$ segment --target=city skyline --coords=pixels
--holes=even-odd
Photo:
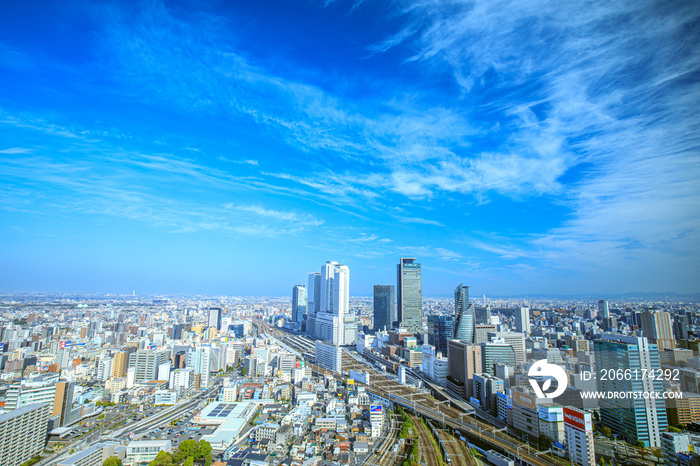
[[[396,261],[415,256],[422,266],[422,296],[449,296],[460,281],[471,286],[475,296],[594,295],[599,298],[631,292],[700,294],[700,191],[698,51],[700,11],[687,1],[661,8],[652,2],[629,5],[589,4],[583,17],[577,4],[526,2],[451,3],[449,16],[441,3],[353,2],[335,1],[298,3],[276,2],[228,5],[169,2],[100,4],[28,2],[2,6],[0,17],[0,257],[0,293],[189,294],[287,297],[294,285],[305,285],[307,272],[332,259],[354,270],[350,296],[372,296],[373,285],[396,285]]]

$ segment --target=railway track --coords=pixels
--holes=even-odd
[[[409,415],[415,426],[418,435],[419,449],[421,459],[424,460],[427,466],[441,466],[439,447],[437,449],[431,438],[431,433],[427,430],[416,416]],[[419,464],[422,464],[422,461],[418,461]]]
[[[393,414],[389,418],[390,424],[388,434],[382,442],[377,450],[375,450],[371,456],[365,460],[364,464],[372,466],[384,466],[393,465],[396,461],[396,456],[392,451],[398,437],[401,427],[402,417],[397,415]]]
[[[498,449],[533,466],[559,466],[565,463],[549,458],[545,455],[541,455],[506,432],[499,431],[491,425],[475,418],[449,405],[438,401],[425,391],[420,391],[413,387],[399,384],[396,380],[377,370],[369,364],[363,364],[343,352],[342,357],[343,370],[353,370],[370,373],[371,378],[368,391],[373,392],[405,407],[422,416],[458,430]],[[297,335],[291,335],[262,321],[256,321],[256,324],[264,326],[266,332],[283,341],[288,345],[304,353],[308,353],[312,346],[313,341],[305,337]],[[312,369],[322,374],[330,371],[324,368],[311,364]]]

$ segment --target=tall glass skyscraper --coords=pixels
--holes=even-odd
[[[321,278],[321,274],[318,272],[313,272],[308,274],[307,299],[307,332],[311,337],[316,337],[316,317],[320,310]]]
[[[664,389],[662,380],[657,380],[660,369],[660,363],[657,345],[649,343],[646,338],[611,334],[603,334],[601,339],[594,342],[597,377],[597,388],[599,392],[626,392],[627,397],[621,398],[606,397],[599,400],[600,415],[603,425],[609,427],[613,432],[621,435],[630,442],[643,441],[646,446],[661,447],[661,432],[665,431],[668,425],[664,399],[648,397],[632,398],[628,396],[633,393],[644,394],[655,392],[660,396]],[[610,370],[629,371],[631,376],[629,380],[624,377],[610,377]]]
[[[395,289],[393,285],[374,285],[374,325],[373,327],[375,332],[381,330],[393,328],[393,324],[396,320],[396,312]]]
[[[297,285],[293,287],[292,302],[292,321],[298,323],[302,322],[307,311],[307,291],[305,285]]]
[[[452,339],[455,331],[455,322],[453,316],[443,315],[428,315],[428,344],[435,347],[436,352],[441,352],[446,358],[448,349],[448,341]]]
[[[416,258],[401,258],[400,262],[397,266],[397,287],[398,319],[402,327],[406,328],[410,333],[422,333],[423,329],[422,316],[422,291],[421,264],[415,262]]]
[[[461,284],[455,288],[455,329],[454,338],[462,341],[466,341],[470,343],[474,343],[475,329],[475,308],[469,299],[468,287]]]

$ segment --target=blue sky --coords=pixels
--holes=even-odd
[[[423,265],[424,296],[450,295],[458,283],[470,284],[475,295],[573,294],[642,291],[699,292],[700,261],[700,10],[694,2],[636,2],[446,1],[335,1],[312,2],[15,2],[0,8],[0,291],[187,293],[282,296],[328,259],[346,263],[351,269],[351,295],[370,295],[372,284],[394,284],[398,258],[416,256]]]

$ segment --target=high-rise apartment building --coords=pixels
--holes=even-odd
[[[649,343],[646,338],[604,333],[600,339],[594,341],[598,391],[612,393],[650,393],[648,397],[633,398],[629,396],[600,398],[599,403],[602,424],[632,443],[639,441],[644,442],[646,446],[661,447],[660,435],[668,426],[664,399],[660,397],[663,390],[663,381],[648,376],[661,370],[657,345]],[[610,378],[606,376],[611,370],[615,371],[628,369],[637,374],[628,380],[623,377]]]
[[[381,330],[391,330],[397,318],[396,315],[395,289],[393,285],[374,285],[373,293],[374,303],[374,311],[373,309],[374,322],[373,327],[375,332]]]
[[[222,316],[222,309],[219,307],[210,307],[208,311],[209,315],[208,316],[208,326],[216,328],[217,330],[221,330]]]
[[[473,303],[469,299],[468,287],[461,284],[456,287],[454,294],[455,298],[455,328],[454,339],[474,343],[475,333],[475,308]]]
[[[211,346],[198,346],[187,353],[187,368],[193,368],[195,374],[199,375],[200,385],[201,388],[207,388],[209,385],[209,377],[211,369]]]
[[[525,334],[530,334],[530,307],[520,307],[516,310],[515,317],[515,332],[521,332]]]
[[[582,466],[595,466],[595,445],[593,431],[593,423],[591,413],[569,406],[564,406],[563,411],[566,440],[569,456],[572,463]]]
[[[49,415],[51,407],[50,403],[33,403],[0,415],[0,463],[4,466],[19,466],[42,452],[46,443]]]
[[[11,384],[6,394],[6,409],[15,409],[35,403],[53,403],[56,391],[56,385],[59,378],[58,374],[53,375],[46,375],[30,379],[21,379]]]
[[[125,376],[128,365],[128,352],[121,351],[116,353],[113,359],[112,372],[112,377],[116,378]]]
[[[609,316],[609,305],[608,301],[604,300],[599,300],[597,304],[598,306],[598,317],[602,319],[608,318]]]
[[[171,336],[172,340],[181,340],[182,338],[184,326],[182,323],[178,323],[173,325]]]
[[[640,326],[644,337],[648,338],[649,341],[657,345],[660,352],[664,349],[671,349],[676,347],[676,342],[673,336],[671,316],[668,312],[650,309],[643,311],[640,315]]]
[[[421,267],[420,263],[415,262],[416,258],[401,258],[400,262],[397,266],[397,316],[402,327],[407,329],[411,333],[422,333],[423,329],[422,298],[422,288]]]
[[[304,319],[305,314],[306,316],[308,303],[307,296],[307,291],[305,285],[297,285],[293,287],[292,298],[292,322],[301,323]]]
[[[453,339],[455,324],[453,316],[447,315],[428,315],[428,344],[434,346],[437,352],[447,356],[447,350],[448,342]]]

